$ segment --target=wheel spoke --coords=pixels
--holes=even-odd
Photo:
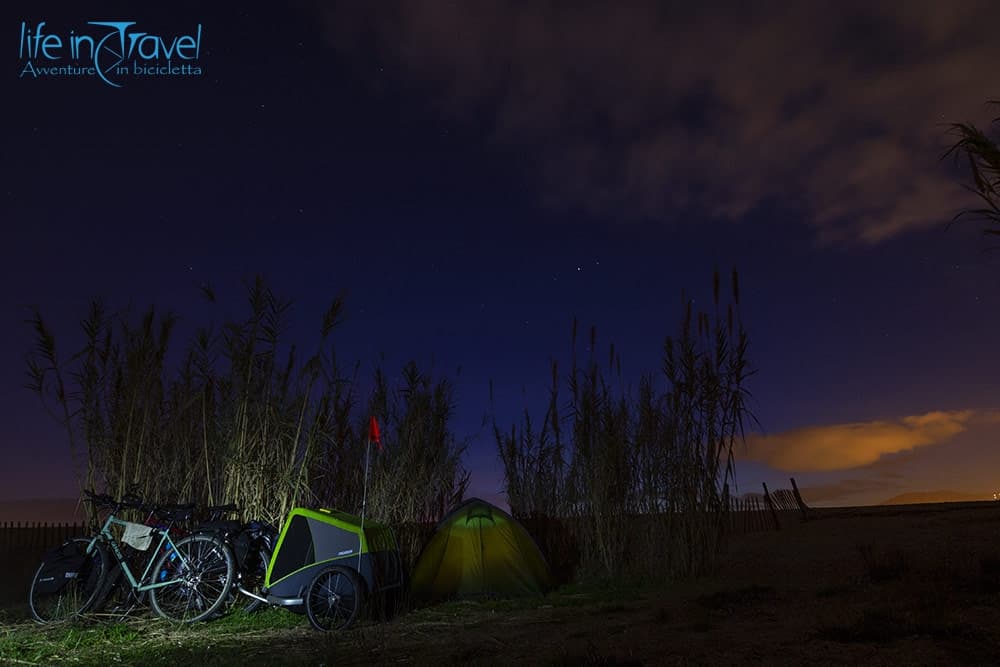
[[[313,625],[319,629],[328,630],[339,630],[350,626],[360,609],[360,585],[357,574],[344,568],[336,566],[330,570],[320,573],[310,587],[307,602],[307,612]]]
[[[153,593],[154,607],[162,616],[183,622],[199,620],[208,616],[221,606],[228,594],[233,574],[232,558],[227,549],[214,538],[206,535],[193,535],[174,545],[178,555],[187,565],[178,569],[172,576],[180,581],[177,586],[158,589]]]

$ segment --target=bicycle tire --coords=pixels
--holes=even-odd
[[[44,560],[35,572],[29,592],[29,605],[32,616],[35,621],[42,624],[58,623],[70,620],[99,607],[108,571],[109,560],[106,552],[99,544],[95,544],[76,574],[59,590],[51,593],[43,592],[39,581],[46,565]],[[87,538],[74,538],[64,543],[64,547],[71,544],[82,556],[91,540]]]
[[[267,546],[261,546],[255,553],[256,557],[252,565],[245,564],[239,578],[241,587],[259,596],[263,587],[267,568],[271,558],[272,552]],[[245,595],[237,591],[235,607],[241,612],[247,614],[255,612],[265,604],[262,600]],[[246,602],[239,604],[239,598],[246,598]]]
[[[322,568],[312,580],[307,589],[306,596],[306,611],[308,619],[314,628],[321,631],[338,631],[348,629],[357,618],[364,603],[365,591],[364,585],[357,571],[349,567],[335,565]]]
[[[165,619],[183,623],[191,623],[211,617],[225,604],[233,583],[235,570],[234,557],[228,546],[219,538],[203,533],[196,533],[182,539],[174,544],[174,549],[164,552],[159,558],[153,569],[155,581],[177,580],[178,583],[151,589],[149,599],[155,613]],[[188,565],[183,565],[178,553]]]

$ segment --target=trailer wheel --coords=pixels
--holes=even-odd
[[[321,569],[308,586],[306,597],[306,612],[309,620],[313,627],[321,631],[342,630],[349,628],[358,616],[363,605],[365,594],[364,584],[355,569],[343,566],[334,565]]]

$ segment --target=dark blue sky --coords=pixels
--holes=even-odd
[[[512,421],[527,402],[537,411],[552,357],[566,358],[573,316],[620,349],[627,376],[659,367],[663,337],[676,331],[684,292],[705,303],[714,269],[741,271],[742,311],[752,337],[754,408],[767,433],[739,470],[743,489],[786,485],[790,474],[821,491],[816,502],[872,502],[909,490],[992,491],[1000,366],[993,335],[1000,321],[1000,259],[969,225],[945,228],[951,214],[969,201],[955,194],[961,172],[937,161],[947,141],[940,121],[982,117],[991,79],[954,81],[940,63],[975,61],[989,50],[961,15],[949,29],[966,40],[964,50],[923,23],[877,11],[899,33],[925,39],[921,48],[891,53],[860,26],[875,20],[862,5],[845,7],[846,52],[816,54],[794,38],[781,43],[813,66],[804,70],[782,57],[795,88],[775,89],[769,38],[800,33],[805,19],[793,11],[755,18],[733,38],[732,22],[683,11],[662,19],[664,35],[682,24],[735,51],[715,64],[682,41],[663,53],[638,4],[627,12],[592,6],[571,15],[484,3],[477,12],[420,2],[368,11],[340,4],[254,11],[172,3],[157,10],[109,4],[46,7],[45,3],[4,7],[6,130],[0,215],[4,228],[0,444],[5,452],[0,499],[71,495],[65,439],[24,384],[24,353],[32,343],[25,306],[38,305],[68,348],[93,296],[114,306],[154,304],[177,311],[192,328],[206,313],[197,285],[212,284],[225,311],[242,312],[243,281],[259,274],[297,305],[294,336],[307,343],[331,297],[346,295],[345,323],[336,335],[338,353],[372,367],[382,353],[390,370],[413,358],[457,377],[458,433],[474,437],[467,461],[478,495],[500,490],[492,438],[479,424],[489,408],[489,379],[495,380],[500,422]],[[115,89],[93,78],[20,79],[17,46],[21,20],[64,32],[106,19],[131,19],[151,31],[177,35],[203,24],[202,76],[131,79]],[[830,447],[813,453],[816,466],[787,463],[831,433]],[[862,97],[859,88],[889,71],[881,97]],[[635,47],[618,61],[601,55],[623,41]],[[738,84],[757,74],[760,82],[742,98]],[[569,36],[555,39],[554,18]]]

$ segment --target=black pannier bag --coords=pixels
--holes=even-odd
[[[36,591],[43,594],[52,594],[59,593],[66,585],[80,577],[81,571],[88,559],[88,555],[80,550],[80,545],[73,542],[68,542],[47,552],[43,557],[43,562],[35,582]]]
[[[238,567],[241,571],[245,569],[248,556],[252,545],[253,537],[249,531],[240,531],[233,537],[231,546]]]
[[[253,569],[262,568],[262,576],[268,565],[267,560],[263,561],[258,557],[262,548],[266,548],[269,554],[272,550],[277,537],[277,530],[269,524],[255,520],[251,520],[244,529],[237,533],[232,540],[232,549],[238,566],[241,571],[246,571]]]

